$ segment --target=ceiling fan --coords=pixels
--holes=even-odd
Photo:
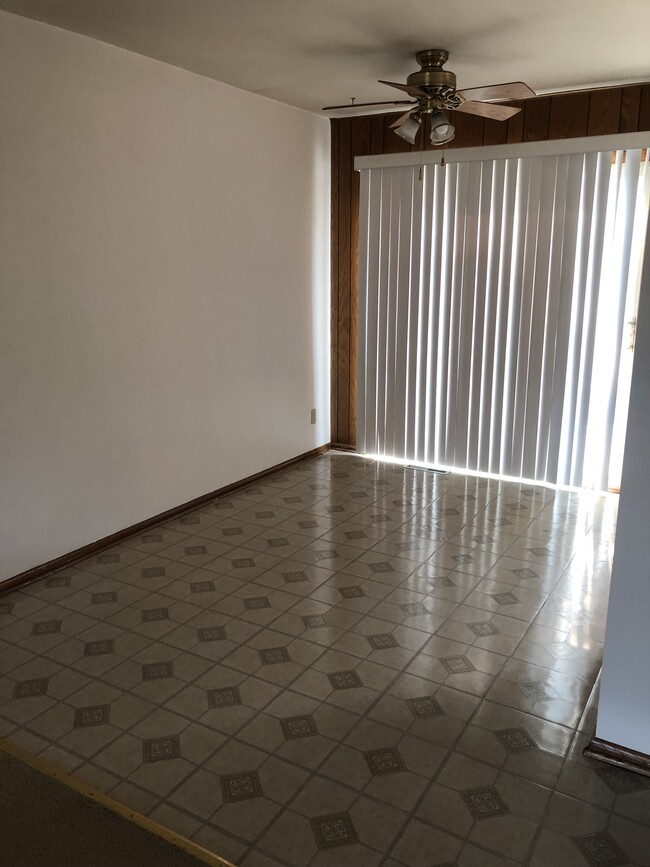
[[[457,90],[455,73],[442,68],[450,56],[446,49],[426,49],[416,53],[415,58],[421,69],[408,76],[405,84],[380,80],[380,83],[396,88],[408,94],[413,99],[357,104],[362,106],[379,105],[399,105],[408,104],[413,106],[391,126],[398,135],[410,143],[414,143],[425,116],[430,116],[431,129],[430,138],[433,145],[441,145],[453,140],[455,129],[444,111],[459,111],[501,121],[506,120],[519,112],[520,108],[496,104],[500,100],[524,99],[536,96],[535,92],[523,82],[514,82]],[[327,106],[323,110],[351,107],[345,106]]]

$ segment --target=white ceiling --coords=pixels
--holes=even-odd
[[[352,95],[359,101],[400,98],[400,94],[377,83],[378,78],[401,81],[417,67],[412,54],[422,48],[441,47],[451,51],[447,67],[457,74],[459,88],[522,79],[539,92],[650,79],[650,1],[630,0],[623,4],[607,0],[459,0],[442,4],[439,0],[0,0],[0,8],[71,30],[286,103],[315,111],[328,104],[346,102]]]

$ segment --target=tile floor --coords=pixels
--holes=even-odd
[[[368,865],[431,867],[650,865],[650,780],[584,758],[581,751],[594,725],[593,690],[600,664],[617,499],[407,469],[334,452],[310,459],[0,599],[0,735],[49,759],[119,800],[241,865]]]

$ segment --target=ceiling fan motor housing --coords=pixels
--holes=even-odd
[[[410,74],[407,78],[407,85],[418,88],[426,92],[428,96],[438,104],[431,108],[442,108],[453,109],[458,107],[463,101],[462,97],[456,94],[456,78],[455,74],[442,68],[443,64],[447,61],[449,54],[445,49],[427,49],[416,53],[416,60],[421,67],[420,71]]]

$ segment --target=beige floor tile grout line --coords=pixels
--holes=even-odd
[[[416,508],[413,513],[409,510],[403,511],[399,509],[397,510],[401,517],[396,526],[392,525],[390,528],[386,528],[382,538],[372,540],[370,547],[360,547],[357,555],[350,560],[346,566],[333,570],[333,576],[318,585],[327,584],[338,571],[346,572],[352,562],[361,561],[371,553],[381,554],[391,560],[395,559],[400,562],[404,561],[414,567],[408,573],[409,576],[421,569],[434,555],[427,556],[426,561],[410,561],[410,559],[401,557],[399,553],[387,551],[388,545],[386,541],[387,537],[404,532],[404,528],[432,505],[433,501],[437,500],[439,496],[435,496],[431,502],[427,501],[427,506],[424,508]],[[49,766],[55,770],[50,775],[59,778],[65,777],[73,781],[73,787],[88,797],[94,797],[92,793],[94,793],[100,797],[94,800],[104,799],[117,805],[118,809],[113,811],[126,815],[127,818],[137,817],[148,825],[144,826],[151,830],[150,825],[163,828],[167,835],[171,835],[175,839],[188,843],[192,846],[207,853],[210,857],[217,860],[204,862],[220,865],[226,865],[230,864],[217,856],[213,855],[191,841],[186,840],[182,836],[160,826],[154,820],[141,816],[137,812],[114,801],[110,796],[101,794],[95,790],[88,784],[57,769],[53,766]],[[278,629],[289,641],[298,640],[309,641],[309,637],[303,633],[295,634],[291,631],[287,631],[281,626],[275,626],[276,622],[285,616],[295,607],[305,603],[310,599],[309,595],[296,594],[296,599],[292,604],[281,610],[274,611],[274,616],[267,622],[262,622],[254,620],[246,620],[251,626],[258,627],[255,631],[243,644],[247,644],[256,635],[263,631]],[[541,503],[534,516],[526,516],[530,519],[522,524],[513,529],[513,538],[516,537],[516,541],[514,541],[498,552],[488,550],[486,554],[496,557],[495,565],[490,568],[487,572],[493,572],[496,567],[496,563],[502,558],[508,556],[508,551],[512,548],[516,548],[520,540],[526,533],[536,518],[539,517],[550,503]],[[345,739],[367,718],[369,713],[376,704],[381,700],[382,696],[386,694],[392,683],[405,673],[404,666],[397,666],[393,672],[393,676],[389,684],[381,688],[377,687],[378,693],[371,703],[359,717],[352,727],[343,737]],[[221,833],[243,844],[247,847],[242,857],[247,857],[256,851],[263,852],[264,848],[259,845],[263,836],[266,833],[267,827],[266,825],[258,834],[247,840],[243,840],[235,833],[229,830],[219,829]],[[287,507],[292,514],[290,517],[283,517],[280,521],[270,525],[264,525],[264,528],[254,536],[262,535],[266,532],[276,529],[287,522],[295,521],[297,515],[311,513],[311,509],[323,498],[320,494],[316,500],[303,505],[298,510],[291,507]],[[319,772],[322,772],[321,768],[327,761],[329,753],[316,766],[308,768],[308,774],[304,781],[285,803],[283,803],[281,812],[290,809],[290,804],[294,802],[299,796],[302,791]],[[391,589],[387,595],[389,596],[397,590],[402,589],[413,593],[418,596],[422,595],[420,591],[409,587],[402,587],[402,582],[396,584],[391,581],[382,581],[378,576],[368,575],[366,577],[351,574],[360,585],[368,581],[379,581],[379,583],[388,585]],[[388,852],[391,851],[403,834],[407,827],[408,823],[417,811],[417,806],[425,797],[429,787],[426,786],[413,808],[408,811],[408,815],[403,824],[399,829],[387,850],[381,863],[389,857]],[[497,485],[498,492],[474,507],[476,511],[472,513],[472,517],[468,519],[470,522],[483,513],[498,500],[500,496],[506,494],[507,489],[511,487],[511,483],[508,483],[502,487]],[[216,665],[230,668],[235,673],[243,676],[245,680],[250,677],[255,677],[259,676],[256,671],[243,670],[233,667],[229,663],[229,657],[237,651],[240,645],[233,648],[221,658],[212,662]],[[369,508],[375,508],[386,509],[385,505],[382,501],[397,489],[394,485],[389,484],[379,492],[376,492],[380,495],[375,497],[372,502],[363,504],[362,512]],[[436,776],[440,773],[441,768],[445,766],[449,758],[454,752],[454,748],[465,730],[475,715],[477,709],[476,707],[469,717],[464,718],[464,724],[451,745],[447,745],[447,754],[443,760],[441,765],[438,769]],[[238,514],[254,508],[269,499],[268,494],[266,493],[259,498],[255,496],[251,497],[245,508],[237,508],[233,516],[228,515],[218,521],[217,525],[231,518],[235,518]],[[334,524],[320,534],[319,538],[331,535],[339,525],[343,525],[347,522],[355,522],[355,516],[358,515],[358,511],[351,514],[347,514],[338,520],[332,514],[331,518],[334,520]],[[354,608],[348,610],[355,613],[360,614],[361,618],[372,617],[375,609],[384,603],[386,595],[379,597],[372,597],[374,603],[368,610],[360,611]],[[368,480],[363,477],[369,474],[361,472],[361,475],[343,483],[344,489],[358,487],[364,488],[368,487]],[[169,646],[170,649],[178,653],[192,652],[190,648],[185,649],[176,645],[167,642],[165,634],[152,638],[153,642]],[[165,556],[167,550],[173,549],[175,545],[181,544],[179,539],[168,548],[165,548],[161,551],[156,551],[151,555],[172,562],[182,562],[176,560],[173,556],[169,554]],[[459,534],[462,528],[457,527],[446,540],[438,540],[437,547],[441,547],[448,542],[458,545],[463,543],[461,539],[456,542],[453,541]],[[176,789],[182,786],[186,778],[184,777],[164,796],[160,796],[157,800],[154,806],[158,806],[164,803]],[[336,778],[332,778],[339,784],[356,792],[360,796],[374,800],[376,799],[368,792],[357,791],[358,787],[352,786],[346,786],[346,784]],[[497,652],[497,654],[504,656],[504,660],[498,672],[490,672],[492,680],[498,676],[510,657],[515,653],[513,649],[507,654]],[[238,736],[241,730],[237,729],[234,731],[226,734],[225,742],[217,749],[217,753],[228,741],[233,741],[240,742]],[[106,682],[119,689],[126,695],[131,694],[130,688],[123,686],[118,687],[110,681],[104,681],[104,674],[99,674],[94,679],[102,682]],[[259,583],[260,590],[270,594],[274,592],[282,592],[282,588]],[[288,486],[280,485],[277,489],[278,493],[283,490],[299,489],[301,485],[306,484],[307,478],[303,481],[299,481],[296,485],[292,484]],[[548,601],[552,592],[552,588],[546,586],[541,592],[545,598],[544,602],[538,610],[537,616]],[[295,677],[286,683],[277,684],[283,691],[292,689],[294,681],[300,678],[301,671]],[[565,573],[570,567],[572,556],[566,561],[561,572],[553,583],[554,588]],[[276,567],[270,566],[254,578],[248,579],[248,583],[252,583],[257,585],[260,580],[267,571],[271,571]],[[272,475],[269,480],[261,480],[251,483],[250,488],[256,485],[268,486],[273,490]],[[187,540],[194,536],[201,536],[201,530],[198,529],[193,532],[185,530],[179,530]],[[198,674],[196,677],[183,683],[179,690],[181,692],[193,684],[204,675]],[[214,502],[214,500],[210,503],[206,503],[188,510],[188,512],[199,511],[210,509]],[[331,644],[320,645],[317,641],[317,643],[321,652],[317,658],[334,649]],[[254,748],[273,756],[274,751],[251,741],[251,744]],[[140,635],[140,632],[128,626],[116,626],[116,628],[130,634]],[[6,752],[21,753],[28,757],[30,754],[24,752],[21,748],[10,745]],[[343,630],[337,638],[337,643],[346,635],[354,631],[354,627],[350,626]],[[240,598],[237,595],[241,589],[241,586],[224,595],[222,599],[230,597]],[[415,651],[410,661],[409,666],[422,654],[424,645]],[[308,541],[304,547],[307,548],[312,545],[317,541],[317,537],[304,535]],[[51,605],[59,605],[63,608],[66,608],[65,597],[52,601]],[[45,736],[37,732],[36,735],[40,740],[56,745],[56,740],[53,741]],[[236,499],[241,499],[238,496],[239,492],[233,492],[214,499],[218,500],[228,497],[232,497]],[[119,578],[114,576],[123,570],[119,569],[116,573],[111,573],[104,576],[107,579],[119,582]],[[172,596],[168,598],[180,603],[192,604],[188,598],[183,599]],[[350,656],[357,657],[358,654],[350,650],[341,649],[337,652]],[[214,611],[229,619],[238,619],[239,615]],[[29,720],[19,725],[24,730],[28,732],[32,731]],[[175,809],[188,816],[193,816],[193,814],[185,808],[176,806]],[[86,764],[94,768],[93,756],[88,756],[82,764]],[[176,713],[192,722],[193,718],[189,716],[181,710],[175,710]],[[395,628],[400,625],[405,626],[404,622],[400,623],[389,618],[391,628]],[[272,703],[273,699],[268,699],[270,700],[256,710],[258,714],[263,713],[268,703]],[[306,693],[311,699],[318,702],[319,706],[324,704],[324,700]],[[116,740],[136,725],[137,720],[120,734],[116,735]],[[49,765],[49,762],[41,758],[31,756],[32,760],[40,762],[44,765]],[[521,616],[516,619],[530,625],[533,621],[526,617]],[[128,546],[130,540],[126,539],[118,543],[119,547]],[[529,857],[535,844],[539,831],[531,843],[529,851]],[[314,563],[304,562],[304,568],[307,569],[311,566],[318,566],[318,562]],[[166,597],[165,587],[153,592]],[[443,567],[445,572],[463,571],[461,565],[460,569],[449,569],[449,567]],[[469,588],[462,601],[456,600],[457,605],[467,604],[463,601],[471,591]],[[485,695],[478,695],[470,690],[469,694],[474,696],[478,699],[485,699]],[[360,664],[369,659],[369,655],[359,657],[358,662]],[[580,721],[575,727],[571,726],[576,736],[579,733]],[[242,545],[252,551],[258,550],[256,547],[249,546],[246,542]],[[525,631],[516,642],[517,647],[524,639]],[[446,486],[443,485],[439,495],[444,495],[447,491]],[[417,491],[411,491],[410,496],[416,497],[421,496]],[[128,564],[125,568],[137,567],[138,560],[132,564]],[[295,535],[302,535],[299,530],[292,529],[291,533]],[[0,739],[0,748],[5,748],[6,741]],[[289,559],[293,559],[297,552],[293,551],[288,556]],[[363,522],[370,530],[373,526],[364,520]],[[98,578],[102,577],[99,573],[93,572],[92,574]],[[284,761],[294,764],[292,760],[285,757]],[[378,546],[380,549],[383,545],[385,551],[379,551],[375,550]],[[321,600],[316,600],[325,605],[332,604]],[[308,670],[316,660],[314,660],[306,666]],[[321,475],[325,478],[325,471],[316,475],[315,478]],[[270,498],[277,498],[278,494],[274,492]],[[67,609],[78,613],[78,608]],[[390,723],[384,720],[382,724],[390,726]],[[207,827],[211,824],[203,819],[203,821]],[[227,552],[222,552],[220,557],[224,557]],[[132,783],[136,788],[140,788],[137,783]],[[337,543],[328,541],[328,544],[334,545]],[[180,516],[175,516],[173,520],[178,520]],[[170,522],[164,521],[160,523],[164,525]],[[79,592],[79,587],[71,593]],[[471,576],[476,577],[478,581],[483,580],[477,576]],[[201,568],[206,568],[211,571],[206,563],[206,566]],[[498,611],[491,611],[492,616]],[[335,738],[339,744],[342,740]],[[247,500],[247,497],[241,497],[242,500]],[[482,578],[489,577],[486,573]],[[565,758],[565,763],[568,757],[568,752]],[[384,803],[381,798],[378,803]],[[440,682],[437,686],[444,686]],[[177,625],[182,626],[184,621]],[[414,678],[420,675],[413,674]],[[23,758],[23,755],[18,755],[19,758]],[[169,700],[174,697],[171,696],[167,698]],[[402,730],[397,725],[397,730]],[[381,620],[385,619],[381,614]],[[125,660],[132,657],[124,657]],[[298,763],[297,767],[303,767]],[[80,787],[87,791],[81,791]],[[318,852],[314,857],[318,858]],[[393,665],[387,666],[392,669]],[[278,858],[277,854],[272,857]],[[330,495],[326,493],[325,498]],[[48,576],[41,576],[42,579]],[[370,462],[368,470],[372,464]],[[313,514],[318,515],[318,511]],[[134,534],[134,538],[139,534]],[[506,583],[510,584],[512,582],[508,581]],[[451,683],[446,685],[451,687]],[[461,692],[466,691],[461,688]],[[110,805],[106,804],[110,810]],[[247,542],[252,541],[248,538]],[[248,517],[245,522],[248,523]],[[299,664],[304,667],[303,663]],[[453,488],[453,484],[449,487]],[[59,569],[55,571],[63,571]],[[338,706],[334,703],[334,707]],[[33,765],[39,769],[37,765]],[[245,727],[245,722],[242,727]],[[68,636],[72,638],[75,636]],[[587,700],[587,707],[589,703]]]

